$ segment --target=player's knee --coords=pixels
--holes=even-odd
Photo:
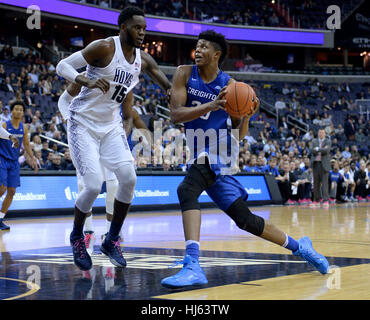
[[[15,197],[14,196],[16,192],[16,188],[7,188],[7,195],[11,197]]]
[[[122,166],[115,171],[119,184],[119,188],[132,189],[135,187],[137,179],[136,173],[133,165],[132,164],[128,164]]]
[[[119,182],[118,191],[117,189],[116,199],[121,202],[126,203],[130,203],[132,200],[134,195],[134,191],[137,179],[135,170],[133,165],[129,164],[130,165],[125,165],[116,170],[115,173]]]
[[[246,202],[242,198],[238,198],[226,211],[230,218],[233,219],[237,226],[241,229],[251,233],[259,237],[263,232],[265,224],[264,219],[258,216],[253,214],[249,209]]]
[[[200,207],[197,194],[192,186],[185,182],[183,182],[178,186],[177,191],[178,197],[180,204],[181,210],[183,211],[192,210],[196,210],[200,209]]]
[[[101,191],[101,187],[102,183],[98,185],[95,185],[85,186],[83,190],[84,190],[84,193],[88,195],[90,197],[97,197]]]

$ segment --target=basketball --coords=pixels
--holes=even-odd
[[[243,82],[234,82],[229,84],[226,89],[226,93],[224,97],[227,101],[225,105],[226,110],[229,115],[236,117],[243,117],[247,115],[251,115],[255,112],[256,102],[256,96],[255,92],[251,86]]]

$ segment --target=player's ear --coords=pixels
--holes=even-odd
[[[215,60],[216,59],[218,59],[219,60],[221,56],[221,51],[220,50],[216,50],[214,53]]]

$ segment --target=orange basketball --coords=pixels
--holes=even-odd
[[[257,100],[255,92],[251,86],[243,82],[233,82],[227,86],[226,91],[227,92],[223,98],[227,100],[225,107],[228,114],[235,117],[243,117],[247,115],[252,115],[255,111],[257,104]]]

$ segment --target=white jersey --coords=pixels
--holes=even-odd
[[[83,87],[78,96],[73,99],[69,108],[71,119],[75,120],[83,124],[92,130],[101,133],[106,132],[117,125],[121,121],[120,112],[120,106],[126,96],[136,85],[139,81],[139,75],[141,71],[141,55],[139,47],[135,49],[136,56],[134,62],[131,64],[127,61],[123,53],[119,36],[113,37],[115,45],[115,53],[109,65],[103,68],[95,67],[88,64],[85,76],[90,79],[96,79],[103,78],[110,82],[110,90],[105,94],[98,88],[91,89]]]

